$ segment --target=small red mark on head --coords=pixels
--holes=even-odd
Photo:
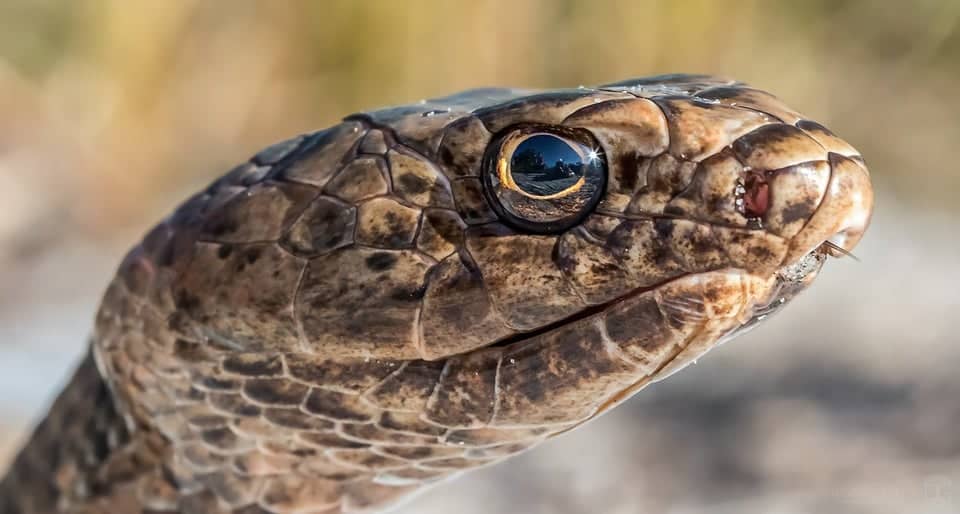
[[[770,202],[769,189],[769,185],[762,173],[752,173],[746,177],[744,184],[743,205],[744,216],[754,218],[758,218],[763,216],[769,208]]]

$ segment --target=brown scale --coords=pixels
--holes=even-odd
[[[360,156],[348,164],[332,179],[326,185],[322,191],[326,194],[338,198],[347,203],[357,204],[358,202],[387,194],[391,188],[387,172],[387,164],[383,158],[375,157]]]
[[[449,179],[434,165],[429,161],[415,154],[395,150],[391,150],[387,155],[393,187],[398,197],[409,204],[423,208],[429,207],[453,209],[453,196]]]
[[[812,282],[832,243],[848,252],[864,233],[872,204],[869,176],[857,151],[821,125],[806,119],[766,92],[710,76],[666,75],[588,88],[548,91],[484,89],[351,116],[343,123],[270,146],[187,200],[125,257],[97,315],[91,352],[0,485],[0,511],[48,514],[58,505],[72,514],[229,514],[344,513],[376,511],[451,474],[508,458],[606,412],[651,382],[663,379],[787,301]],[[520,124],[588,131],[607,167],[598,207],[564,229],[519,230],[517,220],[498,216],[496,192],[486,191],[483,179],[504,156],[486,156],[490,142]]]
[[[320,196],[313,201],[290,227],[280,241],[281,247],[299,257],[311,258],[330,253],[341,247],[352,245],[354,241],[357,220],[356,207],[332,197]]]
[[[356,246],[311,260],[303,276],[293,309],[303,332],[303,343],[316,348],[325,347],[329,350],[319,354],[363,359],[367,356],[390,359],[417,357],[416,326],[418,322],[424,280],[433,260],[410,250],[383,250]]]
[[[419,227],[420,209],[408,207],[399,201],[389,198],[381,197],[371,199],[360,204],[358,211],[358,220],[356,230],[356,242],[360,245],[388,249],[412,248]]]

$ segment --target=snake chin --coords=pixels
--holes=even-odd
[[[781,268],[777,273],[779,279],[786,282],[801,282],[811,280],[822,267],[828,255],[830,255],[827,242],[806,254],[796,261]]]
[[[756,306],[750,318],[744,324],[725,337],[723,341],[739,336],[750,330],[766,319],[780,310],[810,285],[818,275],[828,256],[832,255],[828,247],[824,243],[795,261],[779,269],[775,274],[776,283],[767,301]]]

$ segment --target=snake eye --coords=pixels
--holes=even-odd
[[[540,233],[558,232],[567,229],[582,220],[598,203],[604,191],[607,170],[605,158],[599,145],[587,130],[550,126],[524,126],[511,128],[495,139],[488,149],[484,159],[484,181],[485,191],[494,208],[504,221],[520,229]]]

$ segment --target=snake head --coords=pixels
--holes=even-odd
[[[323,453],[312,460],[271,447],[269,459],[284,455],[336,483],[330,501],[348,501],[401,484],[413,484],[508,456],[606,411],[647,384],[662,379],[779,308],[813,281],[827,256],[852,251],[868,225],[873,203],[869,175],[858,152],[824,127],[789,109],[772,95],[736,82],[704,76],[671,75],[578,89],[547,91],[486,89],[350,116],[334,127],[270,146],[183,204],[127,256],[101,307],[96,340],[98,363],[125,404],[172,441],[201,429],[189,424],[185,405],[242,421],[252,417]],[[204,444],[230,446],[259,436],[249,427],[225,440],[210,434]],[[265,456],[251,449],[231,469],[263,469]],[[390,445],[401,440],[422,450],[417,454]],[[337,482],[345,476],[366,487],[356,490]],[[160,411],[168,412],[166,425],[150,420]],[[304,426],[318,433],[302,442]],[[175,450],[189,461],[187,446]]]
[[[348,359],[444,361],[488,349],[499,359],[574,332],[583,343],[563,360],[612,352],[635,366],[625,373],[634,381],[661,376],[669,363],[684,363],[783,304],[812,281],[831,248],[851,250],[867,226],[873,201],[868,174],[857,151],[822,126],[806,119],[765,92],[720,78],[680,75],[621,82],[600,87],[542,92],[505,89],[474,90],[417,104],[349,116],[341,125],[269,147],[189,201],[148,238],[143,248],[167,248],[171,318],[184,337],[214,341],[239,351],[274,350]]]

